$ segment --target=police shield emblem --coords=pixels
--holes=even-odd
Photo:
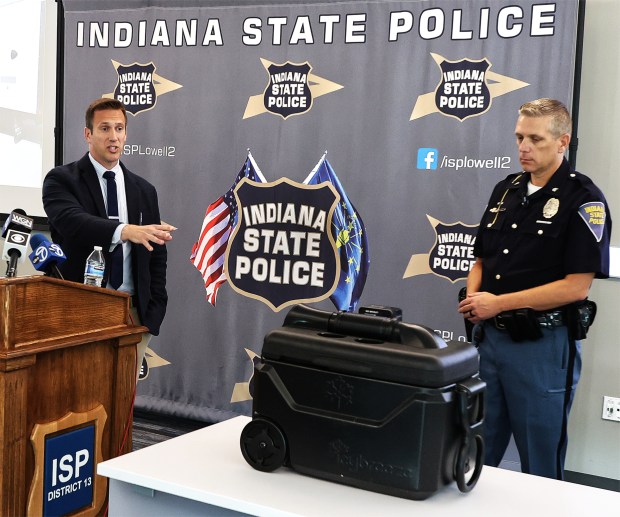
[[[134,116],[143,111],[150,110],[155,106],[157,98],[156,90],[153,81],[154,72],[156,68],[152,62],[147,64],[134,63],[130,65],[120,65],[117,67],[118,81],[113,94],[114,98],[122,102],[125,106],[127,111],[133,114]]]
[[[295,303],[319,301],[329,297],[336,288],[338,279],[338,258],[335,241],[330,230],[334,211],[340,197],[331,184],[303,185],[285,178],[269,183],[258,183],[244,178],[235,189],[239,218],[226,252],[226,275],[231,286],[240,294],[261,300],[275,311]]]
[[[310,110],[312,103],[312,96],[308,82],[308,76],[312,68],[308,62],[300,64],[288,62],[282,64],[271,64],[267,69],[269,76],[269,83],[264,92],[264,106],[267,111],[281,116],[285,119],[290,116],[300,114]]]
[[[486,58],[478,61],[463,59],[456,62],[445,60],[439,64],[442,78],[435,92],[435,100],[437,109],[446,115],[455,117],[462,121],[470,117],[479,115],[487,111],[490,106],[491,97],[486,80],[486,73],[491,65]]]
[[[578,213],[582,219],[587,225],[589,229],[595,237],[597,242],[601,242],[605,230],[606,214],[606,208],[603,202],[597,201],[585,203],[579,207]]]
[[[432,272],[436,275],[444,277],[454,283],[458,280],[466,278],[475,260],[473,249],[478,226],[469,226],[459,222],[450,225],[434,220],[438,224],[434,225],[437,238],[434,246],[431,250],[429,256],[429,265]]]

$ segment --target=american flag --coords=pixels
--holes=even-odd
[[[238,217],[238,209],[234,193],[235,186],[245,177],[256,182],[265,183],[265,179],[250,153],[249,152],[246,161],[228,191],[214,202],[210,204],[207,209],[198,240],[193,246],[190,261],[200,271],[205,283],[207,301],[215,306],[218,289],[227,280],[224,272],[225,254],[228,241],[237,223]]]

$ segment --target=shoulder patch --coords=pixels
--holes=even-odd
[[[600,242],[602,238],[606,219],[606,212],[604,203],[598,201],[596,202],[588,202],[581,205],[578,210],[580,216],[586,224],[596,239],[597,242]]]

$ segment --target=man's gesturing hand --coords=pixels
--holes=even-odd
[[[141,226],[127,224],[123,229],[121,233],[121,238],[124,242],[128,240],[134,243],[143,245],[150,251],[154,250],[150,243],[163,244],[167,241],[171,241],[172,237],[171,232],[177,229],[177,228],[162,221],[162,224],[156,224]]]

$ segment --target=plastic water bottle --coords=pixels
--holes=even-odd
[[[95,246],[94,249],[88,257],[86,263],[84,277],[84,284],[101,287],[103,281],[105,266],[105,260],[100,246]]]

